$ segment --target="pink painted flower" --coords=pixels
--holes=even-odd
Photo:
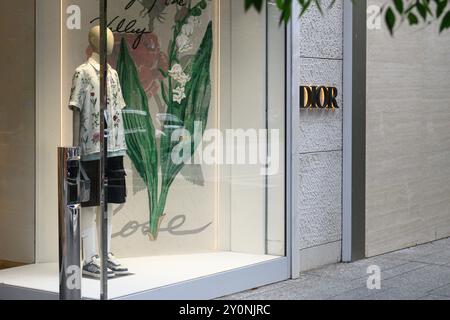
[[[120,44],[122,37],[124,37],[128,45],[130,53],[137,68],[142,85],[148,97],[152,97],[156,95],[160,89],[160,81],[163,80],[163,76],[159,70],[168,71],[168,59],[166,54],[162,52],[160,46],[158,38],[156,34],[150,33],[143,35],[142,39],[137,49],[133,49],[133,44],[135,41],[137,36],[133,34],[121,34],[115,33],[115,47],[113,53],[108,59],[108,63],[115,68],[117,64],[118,57],[120,52]],[[89,46],[86,52],[87,57],[91,57],[92,50]]]

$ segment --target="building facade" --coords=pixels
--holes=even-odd
[[[79,78],[79,65],[96,69],[92,31],[105,14],[114,39],[108,62],[118,75],[125,106],[123,114],[109,117],[112,126],[123,120],[128,151],[124,157],[127,202],[109,206],[111,226],[111,249],[130,270],[131,275],[109,281],[109,299],[213,298],[300,276],[300,272],[330,264],[357,260],[450,236],[447,157],[448,91],[443,85],[449,70],[446,62],[449,40],[434,29],[401,31],[394,38],[367,18],[384,1],[337,1],[323,16],[315,7],[285,27],[279,24],[279,12],[270,0],[261,14],[244,10],[243,4],[236,0],[199,2],[197,7],[167,6],[163,2],[151,7],[130,0],[110,2],[107,12],[99,12],[100,1],[33,1],[1,3],[3,19],[12,25],[23,20],[13,32],[1,30],[8,44],[1,53],[7,71],[1,75],[3,100],[0,111],[0,204],[0,267],[15,267],[0,271],[0,298],[30,298],[39,291],[42,297],[53,299],[58,297],[58,210],[57,147],[73,145],[80,120],[74,116],[72,97],[76,91],[95,106],[100,95],[85,77]],[[82,279],[83,297],[98,299],[100,287],[98,279]],[[87,260],[86,206],[81,211],[81,233],[84,264]],[[100,143],[100,138],[94,135],[82,143]],[[300,8],[294,4],[293,17],[299,16]],[[87,112],[94,117],[101,114],[94,109]],[[177,165],[173,155],[182,155]],[[81,163],[88,162],[86,155],[82,155]]]

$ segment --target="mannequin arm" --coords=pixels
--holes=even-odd
[[[72,108],[73,112],[73,145],[74,147],[78,147],[80,143],[80,113],[78,109],[74,108]]]

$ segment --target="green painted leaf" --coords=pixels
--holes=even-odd
[[[131,57],[125,40],[122,38],[117,70],[119,75],[125,102],[127,106],[123,112],[123,117],[125,129],[128,154],[137,171],[146,184],[148,192],[150,217],[156,212],[158,197],[158,153],[155,135],[155,130],[148,105],[148,99],[140,81],[137,69]]]
[[[169,102],[167,113],[177,119],[183,124],[183,128],[189,132],[192,138],[194,137],[195,122],[201,122],[202,136],[207,125],[211,100],[211,84],[210,71],[213,48],[213,40],[212,21],[208,26],[199,49],[189,64],[184,71],[191,76],[191,80],[186,84],[186,97],[181,104],[174,102]],[[173,150],[180,142],[172,142],[171,138],[174,129],[169,125],[174,124],[169,121],[164,124],[164,134],[161,138],[160,151],[162,177],[160,198],[158,203],[157,214],[153,216],[150,225],[150,230],[152,234],[157,234],[158,230],[160,218],[163,216],[170,187],[179,173],[183,168],[185,164],[174,164],[171,157]],[[191,153],[190,158],[195,153],[194,140],[191,147]]]

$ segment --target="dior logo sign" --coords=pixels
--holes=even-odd
[[[339,107],[337,101],[338,90],[334,87],[316,86],[300,86],[300,109],[338,109]]]

